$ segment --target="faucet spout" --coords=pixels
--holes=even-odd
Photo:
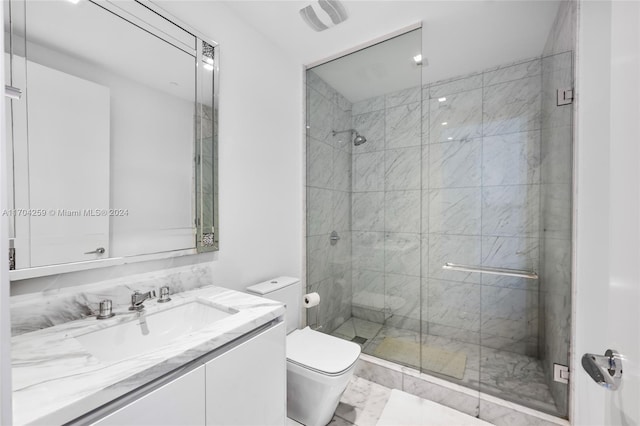
[[[131,305],[128,310],[135,311],[142,311],[144,308],[143,302],[148,299],[155,298],[156,294],[155,290],[151,290],[151,291],[144,293],[138,291],[134,291],[131,297]]]

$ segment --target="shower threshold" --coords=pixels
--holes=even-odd
[[[362,353],[419,371],[422,364],[424,373],[443,379],[448,382],[519,404],[555,416],[562,416],[555,404],[546,380],[541,362],[536,358],[459,341],[444,337],[418,333],[414,331],[380,324],[356,318],[351,318],[332,332],[334,336],[353,341],[357,337],[365,341],[361,343]]]

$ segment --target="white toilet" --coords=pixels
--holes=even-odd
[[[307,426],[324,426],[330,422],[338,405],[339,401],[351,378],[360,352],[360,345],[312,330],[308,327],[299,330],[302,293],[299,279],[288,277],[279,277],[274,279],[248,287],[247,292],[284,303],[287,308],[286,316],[287,328],[287,413],[288,417]]]

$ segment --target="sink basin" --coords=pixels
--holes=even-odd
[[[201,302],[194,301],[150,314],[144,312],[140,315],[133,313],[131,321],[117,324],[113,326],[76,336],[77,340],[93,355],[105,363],[113,363],[151,351],[167,345],[188,334],[197,331],[210,325],[215,322],[235,314]]]

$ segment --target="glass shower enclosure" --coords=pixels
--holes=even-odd
[[[361,344],[363,352],[469,388],[478,395],[483,392],[561,417],[567,417],[568,385],[553,380],[554,364],[568,365],[570,330],[571,246],[572,104],[558,105],[556,90],[572,86],[572,52],[523,60],[438,81],[430,81],[426,59],[422,59],[422,32],[421,28],[307,70],[306,93],[307,291],[321,294],[320,307],[308,310],[308,324],[315,329]]]

